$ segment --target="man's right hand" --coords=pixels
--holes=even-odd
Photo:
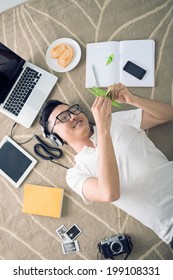
[[[91,108],[96,125],[98,130],[104,131],[105,129],[108,131],[110,130],[112,115],[112,102],[111,100],[104,97],[97,97],[94,102]]]
[[[95,100],[91,109],[94,117],[97,129],[97,145],[99,154],[98,171],[98,177],[91,177],[86,180],[83,185],[83,194],[85,198],[94,201],[110,202],[119,199],[120,195],[120,188],[118,168],[114,149],[112,141],[110,129],[112,118],[112,102],[110,99],[103,97],[97,97]]]

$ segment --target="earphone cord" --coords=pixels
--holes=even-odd
[[[63,165],[52,160],[50,160],[51,162],[60,166],[64,168],[68,169],[70,168]]]
[[[15,126],[16,128],[17,122],[15,122],[12,127],[10,136],[12,140],[13,140],[19,145],[22,145],[27,143],[32,140],[35,136],[35,135],[31,137],[31,138],[24,142],[16,142],[18,141],[14,140],[13,136],[13,133]]]
[[[33,138],[37,138],[39,136],[35,135],[34,135],[26,141],[22,142],[16,142],[18,141],[14,140],[13,135],[14,130],[17,124],[17,122],[15,122],[12,127],[10,135],[11,139],[15,141],[18,145],[22,145],[27,143],[33,139]],[[53,162],[53,158],[50,159],[51,162],[60,166],[66,169],[68,169],[70,168],[62,164],[58,163],[54,161]]]

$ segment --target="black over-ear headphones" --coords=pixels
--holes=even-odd
[[[43,135],[45,138],[49,138],[52,143],[58,146],[62,146],[64,143],[64,142],[60,136],[59,136],[55,133],[50,133],[42,126],[41,125],[41,130]]]

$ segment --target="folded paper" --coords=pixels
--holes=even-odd
[[[52,217],[57,217],[57,218],[61,217],[62,206],[63,200],[64,189],[60,188],[47,187],[29,184],[25,184],[24,189],[24,195],[22,211],[24,213],[33,214]]]

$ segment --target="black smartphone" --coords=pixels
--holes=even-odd
[[[133,76],[139,79],[140,81],[143,78],[146,73],[146,70],[142,68],[130,61],[127,61],[127,62],[123,68],[123,70],[127,72]]]

